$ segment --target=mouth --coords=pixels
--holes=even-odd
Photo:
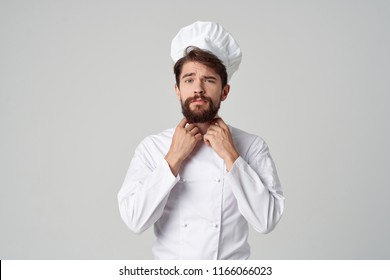
[[[201,105],[199,104],[204,104],[208,102],[206,99],[198,98],[194,99],[191,103]]]
[[[190,103],[194,104],[199,105],[207,103],[207,101],[203,100],[196,100]]]

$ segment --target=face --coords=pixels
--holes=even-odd
[[[214,70],[198,62],[188,62],[183,65],[182,72],[180,76],[180,85],[175,86],[176,93],[181,103],[183,115],[186,117],[189,123],[200,123],[209,122],[213,120],[217,114],[220,107],[220,103],[226,99],[229,92],[230,86],[228,85],[222,88],[221,78]]]

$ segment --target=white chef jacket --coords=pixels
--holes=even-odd
[[[228,173],[224,162],[212,148],[200,142],[182,165],[177,178],[173,175],[168,164],[164,158],[171,145],[174,129],[169,129],[157,135],[150,136],[144,139],[137,148],[118,196],[120,214],[127,226],[136,233],[140,233],[154,225],[156,240],[153,246],[154,259],[247,259],[251,253],[248,241],[248,222],[259,232],[266,233],[272,230],[278,222],[284,210],[284,197],[274,164],[265,142],[259,137],[229,126],[235,146],[240,155]]]

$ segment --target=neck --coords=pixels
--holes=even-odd
[[[210,123],[208,122],[204,122],[206,123],[194,123],[195,126],[198,127],[199,130],[202,135],[206,134],[207,131],[210,126]]]
[[[214,121],[209,121],[211,122],[198,123],[194,123],[194,125],[198,127],[199,130],[202,135],[206,134],[206,133],[210,126],[213,122]],[[214,119],[217,118],[219,118],[219,115],[217,114]]]

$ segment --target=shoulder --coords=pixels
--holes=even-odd
[[[157,134],[150,135],[146,137],[143,141],[144,142],[150,142],[158,144],[159,143],[171,140],[174,132],[174,128],[169,128]]]
[[[259,136],[245,131],[229,125],[230,130],[234,141],[241,142],[243,142],[248,145],[249,144],[265,145],[265,142],[262,137]]]
[[[140,143],[136,149],[135,154],[139,156],[146,157],[150,159],[154,158],[158,159],[165,156],[170,146],[172,137],[174,132],[174,128],[170,128],[163,131],[157,134],[150,135],[144,138]]]
[[[169,128],[157,134],[150,135],[144,138],[140,143],[138,147],[139,148],[145,148],[149,149],[154,146],[158,147],[163,146],[170,144],[174,132],[174,128]]]
[[[266,143],[263,139],[263,138],[259,136],[234,127],[229,125],[230,130],[233,138],[234,143],[240,154],[242,156],[247,159],[251,156],[251,155],[260,153],[265,151],[269,149]]]

